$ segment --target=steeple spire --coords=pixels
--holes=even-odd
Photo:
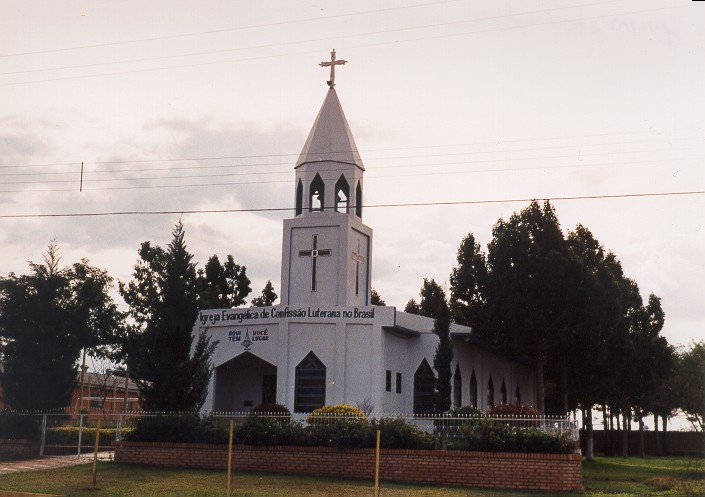
[[[330,88],[333,89],[335,85],[335,65],[343,65],[348,62],[345,60],[336,60],[336,53],[334,48],[331,53],[331,61],[324,61],[319,64],[322,67],[330,67],[330,80],[326,82]]]

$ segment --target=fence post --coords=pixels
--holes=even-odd
[[[379,497],[379,474],[380,452],[380,437],[381,433],[379,429],[376,432],[376,449],[375,454],[376,452],[375,469],[375,480],[374,497]]]
[[[116,429],[115,441],[118,441],[122,439],[122,425],[123,419],[122,414],[118,414],[117,420]]]
[[[39,456],[42,457],[44,456],[46,439],[47,421],[47,415],[46,413],[42,415],[41,441],[40,446],[40,451]]]
[[[79,416],[79,425],[78,444],[78,448],[77,457],[80,457],[81,451],[82,438],[83,424],[83,418],[84,414],[82,412]]]
[[[101,419],[98,417],[96,430],[95,435],[95,439],[94,454],[92,472],[92,484],[94,490],[96,488],[97,476],[97,466],[99,443],[101,423]]]
[[[227,497],[231,497],[232,493],[232,448],[234,425],[234,418],[231,418],[230,421],[229,433],[228,456],[228,467],[227,490]]]

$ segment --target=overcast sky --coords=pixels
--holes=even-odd
[[[45,2],[0,0],[0,274],[28,272],[27,260],[39,262],[52,237],[59,242],[65,265],[84,257],[122,281],[128,281],[142,240],[166,245],[179,214],[44,218],[37,215],[279,208],[294,207],[293,166],[327,91],[328,71],[318,66],[334,48],[348,64],[336,70],[336,88],[366,167],[365,205],[474,201],[460,205],[366,208],[363,219],[373,230],[372,283],[388,304],[400,307],[417,294],[425,276],[447,285],[460,240],[471,231],[485,248],[495,222],[525,207],[530,199],[584,197],[553,201],[565,232],[582,223],[621,260],[626,274],[637,282],[645,300],[652,291],[661,298],[666,315],[665,336],[675,345],[704,337],[705,218],[705,3],[686,0],[358,1],[75,1]],[[271,278],[279,294],[282,222],[290,211],[183,214],[189,248],[202,268],[209,255],[234,255],[253,281],[254,297]],[[81,161],[84,165],[83,192],[80,183]]]

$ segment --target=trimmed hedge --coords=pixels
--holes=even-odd
[[[280,417],[262,416],[251,414],[235,426],[233,437],[236,444],[259,446],[287,445],[294,446],[318,446],[340,448],[373,448],[376,442],[376,430],[381,430],[381,448],[398,449],[418,449],[427,450],[444,448],[474,451],[499,452],[548,453],[567,454],[577,450],[577,443],[571,439],[569,434],[553,434],[544,432],[536,428],[522,428],[484,418],[470,417],[466,419],[440,418],[435,428],[435,434],[429,434],[402,419],[386,418],[369,420],[365,417],[332,416],[315,418],[315,422],[305,425],[299,422],[286,422]],[[161,415],[141,418],[133,431],[126,435],[126,440],[148,442],[183,442],[225,444],[229,438],[229,419],[207,416],[201,419],[195,414],[178,416]],[[454,437],[449,436],[451,430]]]
[[[52,440],[78,442],[80,428],[76,426],[61,426],[57,427],[47,428],[47,440]],[[102,446],[112,445],[116,438],[117,432],[117,428],[101,428],[99,442]],[[96,428],[83,426],[81,436],[81,446],[90,446],[94,445],[95,441]],[[130,428],[123,428],[121,433],[125,436],[133,430]]]

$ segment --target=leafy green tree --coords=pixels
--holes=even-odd
[[[64,407],[70,403],[71,393],[76,382],[77,363],[82,349],[86,349],[94,356],[112,357],[124,331],[123,318],[109,294],[112,280],[105,271],[93,267],[84,259],[70,267],[60,268],[60,256],[57,243],[52,241],[44,258],[44,264],[30,263],[30,274],[19,276],[13,273],[0,280],[0,334],[4,367],[0,374],[0,381],[4,389],[4,401],[17,410],[43,410]]]
[[[274,292],[274,287],[269,279],[262,291],[261,296],[253,298],[251,303],[253,307],[272,306],[279,296]]]
[[[545,410],[545,365],[551,356],[554,345],[560,343],[560,335],[571,327],[573,316],[570,304],[574,301],[576,271],[553,207],[547,201],[542,206],[534,200],[528,207],[512,215],[508,221],[501,219],[493,227],[493,238],[488,247],[488,270],[491,275],[486,286],[488,326],[480,332],[495,341],[509,347],[516,357],[522,357],[534,364],[537,377],[537,408],[542,414]]]
[[[693,342],[690,348],[679,355],[675,368],[676,388],[681,408],[695,429],[701,432],[705,431],[705,341]]]
[[[631,377],[632,386],[630,394],[636,419],[639,424],[640,438],[639,455],[644,458],[644,417],[651,412],[651,406],[653,395],[657,392],[661,379],[667,376],[671,370],[674,360],[672,348],[664,337],[660,335],[665,321],[665,315],[658,297],[651,293],[646,305],[640,307],[634,318],[634,325],[632,329],[632,344],[630,361],[626,363],[628,370],[627,374]]]
[[[581,224],[568,234],[567,242],[572,256],[577,266],[576,290],[577,298],[573,305],[574,323],[560,338],[559,354],[554,360],[560,367],[557,373],[565,387],[566,400],[562,412],[579,407],[583,408],[587,438],[586,459],[592,460],[592,409],[595,404],[604,401],[610,387],[611,375],[606,370],[618,375],[622,364],[614,360],[618,344],[617,333],[626,329],[630,298],[629,285],[623,274],[620,262],[597,241],[589,230]]]
[[[386,306],[386,305],[385,301],[381,298],[380,294],[374,289],[371,289],[371,296],[370,303],[371,305],[382,306]]]
[[[198,305],[199,309],[238,307],[246,303],[245,298],[251,293],[250,280],[246,274],[246,267],[236,264],[232,255],[228,255],[226,262],[221,264],[217,254],[209,258],[204,270],[197,271],[196,288],[199,300]]]
[[[123,298],[130,307],[130,312],[138,327],[139,333],[132,334],[132,339],[128,345],[128,366],[138,385],[142,406],[147,410],[170,411],[190,411],[199,409],[205,401],[208,385],[213,369],[210,358],[217,343],[211,343],[204,333],[198,336],[195,343],[191,333],[198,309],[197,275],[191,254],[187,250],[183,225],[180,220],[172,231],[173,237],[166,250],[143,243],[138,253],[140,258],[134,268],[133,281],[120,287]]]
[[[404,312],[411,314],[420,315],[422,314],[419,304],[412,297],[406,304],[404,310]]]

